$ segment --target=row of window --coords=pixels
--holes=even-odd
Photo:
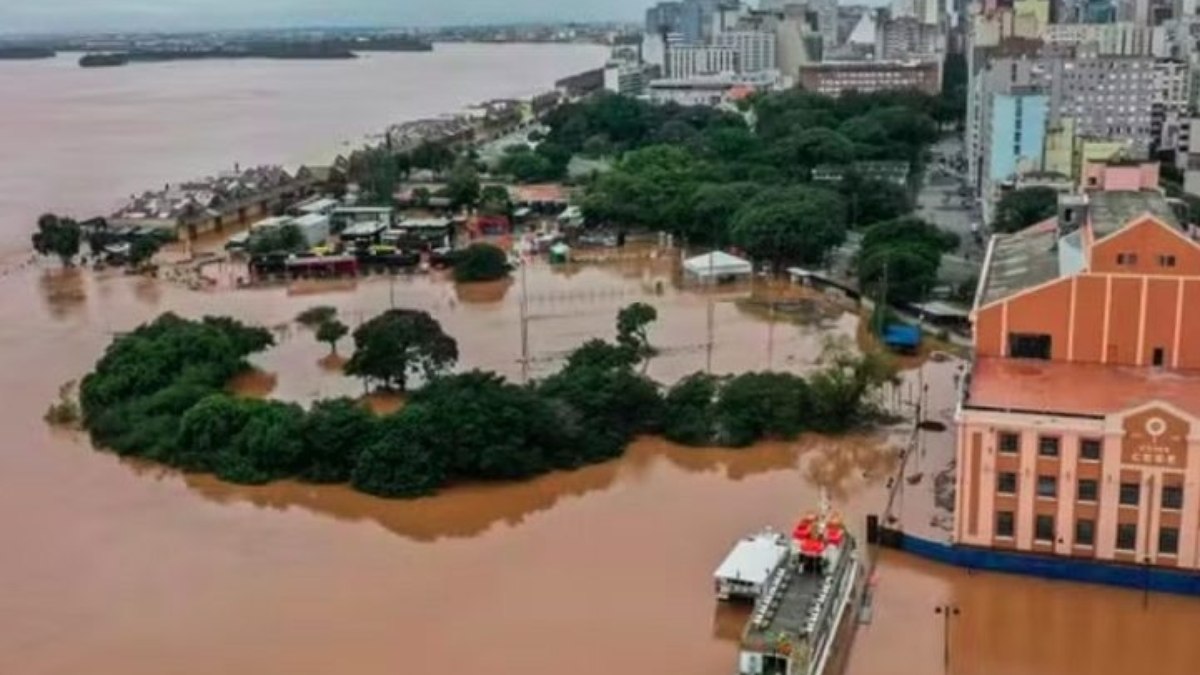
[[[1082,460],[1091,461],[1099,461],[1101,457],[1102,445],[1100,439],[1079,439],[1079,455]],[[1009,432],[999,432],[998,437],[999,452],[1005,454],[1017,454],[1020,450],[1020,434]],[[1038,455],[1046,457],[1058,457],[1060,453],[1060,438],[1056,436],[1038,436]]]
[[[1035,519],[1034,540],[1043,543],[1053,543],[1056,536],[1055,519],[1053,515],[1038,514]],[[1178,553],[1179,541],[1179,528],[1163,526],[1158,531],[1158,553],[1164,555],[1174,555]],[[1137,546],[1137,524],[1123,523],[1117,525],[1115,547],[1121,551],[1135,551]],[[1075,521],[1075,531],[1074,544],[1081,546],[1095,546],[1095,520],[1082,518]],[[1015,527],[1014,513],[1010,511],[999,511],[996,515],[996,536],[1010,538],[1014,537]]]
[[[1183,486],[1163,486],[1161,493],[1161,507],[1165,509],[1178,510],[1183,508]],[[1081,478],[1077,482],[1076,499],[1081,502],[1098,502],[1099,487],[1097,479]],[[1048,475],[1038,475],[1036,485],[1036,496],[1055,499],[1058,495],[1058,480],[1056,476]],[[1123,483],[1119,487],[1119,504],[1129,506],[1138,506],[1140,502],[1141,487],[1139,483]],[[1004,495],[1015,495],[1017,491],[1017,474],[1013,472],[997,472],[997,493]]]
[[[1116,253],[1116,264],[1123,266],[1136,266],[1138,262],[1138,254],[1130,252]],[[1159,267],[1172,268],[1176,266],[1176,256],[1167,254],[1157,256],[1157,262]]]

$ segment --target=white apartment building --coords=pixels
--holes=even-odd
[[[1152,56],[1162,58],[1169,56],[1169,48],[1168,32],[1165,26],[1147,26],[1129,22],[1118,22],[1105,24],[1083,23],[1046,25],[1044,39],[1047,44],[1057,45],[1085,46],[1090,50],[1101,55],[1124,56]]]
[[[753,30],[733,30],[714,35],[712,42],[715,48],[730,50],[737,55],[737,73],[754,73],[777,69],[776,56],[776,36],[773,32]]]
[[[696,76],[740,72],[739,55],[738,51],[726,47],[691,45],[670,45],[667,56],[666,77],[675,80],[688,79]],[[774,53],[772,45],[772,59]]]

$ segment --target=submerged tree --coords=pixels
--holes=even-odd
[[[318,327],[322,324],[335,319],[337,315],[337,308],[332,306],[318,305],[304,310],[297,315],[296,322],[308,328],[314,328]]]
[[[318,327],[316,333],[316,340],[330,344],[331,354],[337,354],[337,342],[348,334],[349,328],[343,323],[336,319],[331,319],[321,323]]]
[[[35,249],[40,255],[53,255],[59,257],[64,266],[72,266],[74,257],[80,252],[82,237],[81,228],[77,222],[69,218],[61,218],[53,214],[43,214],[38,221],[38,229],[32,236],[32,242]]]
[[[406,391],[409,375],[419,374],[429,379],[453,365],[458,360],[457,342],[444,332],[438,322],[426,312],[415,310],[391,309],[357,327],[353,334],[356,350],[344,369],[347,374],[362,377],[368,382],[378,380],[386,387]]]
[[[657,320],[657,311],[653,306],[638,302],[625,307],[620,310],[617,317],[617,341],[619,345],[628,350],[638,360],[642,362],[644,373],[649,364],[649,360],[658,352],[649,342],[648,329],[649,325]]]

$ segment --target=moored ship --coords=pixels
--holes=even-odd
[[[820,515],[810,513],[799,520],[790,537],[768,530],[740,541],[715,573],[719,599],[753,599],[754,607],[740,640],[738,675],[826,675],[830,663],[849,639],[843,629],[863,586],[862,561],[856,543],[836,516],[830,516],[826,508]]]

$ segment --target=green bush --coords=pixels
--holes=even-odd
[[[703,373],[695,373],[676,383],[665,396],[663,410],[663,434],[668,440],[687,445],[704,445],[712,443],[715,435],[714,410],[719,391],[719,380],[714,376]]]
[[[454,259],[454,279],[458,282],[472,282],[493,281],[507,277],[511,269],[507,255],[502,249],[493,245],[484,243],[476,243],[457,253]]]
[[[735,447],[747,446],[763,438],[791,439],[808,426],[810,397],[807,384],[803,378],[786,373],[744,373],[733,378],[723,386],[715,410],[719,442]]]

